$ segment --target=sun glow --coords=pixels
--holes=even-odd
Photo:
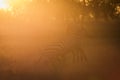
[[[13,15],[20,14],[24,11],[26,10],[24,10],[27,6],[27,4],[32,2],[32,0],[0,0],[0,11],[4,11],[8,13],[8,12],[12,14]]]
[[[0,10],[9,10],[11,7],[8,1],[6,0],[0,0]]]

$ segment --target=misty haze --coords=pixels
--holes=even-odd
[[[120,0],[0,0],[0,80],[119,80],[120,78],[120,27],[119,23],[120,21]]]

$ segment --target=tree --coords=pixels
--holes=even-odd
[[[92,6],[89,6],[93,8],[92,9],[95,15],[94,16],[97,20],[100,16],[101,17],[105,19],[112,18],[113,19],[117,17],[115,14],[115,9],[118,3],[119,5],[120,1],[118,0],[92,0],[91,2],[90,0],[90,5]]]

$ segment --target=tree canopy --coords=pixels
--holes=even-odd
[[[95,17],[99,17],[110,18],[108,17],[115,18],[119,18],[120,14],[120,0],[81,0],[84,2],[84,6],[90,7],[92,12],[94,13],[94,17],[97,18]]]

